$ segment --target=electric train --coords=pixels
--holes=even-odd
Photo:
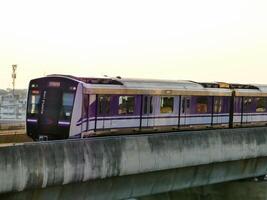
[[[124,134],[154,133],[164,131],[170,131],[213,128],[230,128],[244,126],[265,126],[267,123],[267,85],[253,85],[218,83],[201,83],[190,81],[178,81],[139,79],[127,79],[119,77],[111,78],[107,77],[101,78],[84,78],[65,75],[50,75],[45,77],[35,79],[30,81],[29,85],[27,105],[26,127],[27,135],[36,140],[47,140],[77,138],[84,138],[94,136]]]

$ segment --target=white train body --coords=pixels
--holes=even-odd
[[[30,81],[29,89],[27,115],[27,134],[34,139],[56,139],[79,138],[88,137],[96,135],[128,134],[133,133],[165,131],[185,129],[200,129],[209,127],[229,127],[245,125],[250,125],[255,123],[260,124],[267,122],[267,91],[265,86],[240,85],[216,83],[199,83],[188,81],[174,81],[152,80],[132,79],[110,78],[79,78],[70,76],[58,75],[53,75],[45,77]]]

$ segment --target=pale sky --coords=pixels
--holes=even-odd
[[[249,83],[267,83],[267,0],[159,0],[84,0],[46,0],[42,1],[34,0],[1,0],[0,5],[0,88],[11,87],[11,64],[18,64],[17,88],[26,88],[30,79],[49,74],[59,73],[80,76],[92,76],[103,75],[128,77],[169,79],[203,81],[219,81]]]

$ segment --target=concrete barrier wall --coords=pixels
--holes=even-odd
[[[49,187],[41,189],[31,189],[20,192],[16,192],[0,194],[0,199],[9,200],[90,200],[139,200],[139,196],[141,200],[168,200],[165,195],[174,194],[173,191],[200,186],[207,185],[245,178],[258,176],[267,173],[267,157],[259,158],[210,164],[206,165],[201,165],[193,167],[181,168],[169,170],[153,172],[142,174],[123,176],[119,176],[103,179],[99,179],[80,183],[76,183],[58,186]],[[184,197],[200,197],[192,188],[192,194],[178,195],[180,200]],[[256,188],[251,187],[248,192],[242,191],[247,194],[250,191],[257,191],[257,185],[255,185]],[[233,189],[227,194],[230,195],[236,189]],[[168,193],[164,195],[156,195],[162,193]],[[252,200],[247,198],[243,198],[243,200]],[[202,200],[208,200],[207,196]],[[223,194],[223,187],[221,191]],[[240,193],[242,186],[240,188]],[[196,199],[200,200],[201,198]]]
[[[0,148],[0,193],[15,191],[21,191],[32,188],[44,188],[48,186],[61,185],[111,177],[128,175],[194,166],[220,162],[239,160],[267,156],[267,128],[251,128],[247,129],[215,130],[172,133],[148,135],[95,138],[83,140],[73,140],[36,143]]]

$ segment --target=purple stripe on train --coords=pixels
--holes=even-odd
[[[200,125],[209,126],[212,124],[208,123],[197,123],[192,125]],[[145,127],[141,127],[144,128],[153,128],[156,126],[147,126]],[[131,129],[138,128],[140,127],[135,127],[136,126],[132,127],[126,127],[130,129],[133,128]],[[125,127],[116,127],[116,129],[125,129]],[[90,131],[88,132],[93,131],[96,129],[89,129],[86,131]],[[159,125],[156,127],[165,127],[165,125]],[[99,128],[96,130],[105,130],[105,128]],[[111,128],[106,128],[106,130],[108,130]],[[225,123],[226,126],[228,123]],[[184,125],[187,126],[191,126],[189,125]]]
[[[139,121],[140,117],[138,116],[134,116],[132,117],[113,117],[101,118],[97,118],[97,121],[106,120],[128,120],[132,119],[136,120],[138,119]],[[142,117],[142,120],[151,119],[178,119],[178,116],[156,116],[158,117],[153,116],[149,116],[145,117],[146,116]],[[181,119],[196,118],[208,117],[212,117],[212,115],[208,114],[209,115],[196,115],[180,116]],[[80,119],[76,122],[76,126],[79,126],[84,123],[88,121],[89,122],[95,121],[95,118],[91,119],[83,118],[84,119]],[[213,116],[215,117],[229,117],[229,114],[222,114],[218,116]]]

